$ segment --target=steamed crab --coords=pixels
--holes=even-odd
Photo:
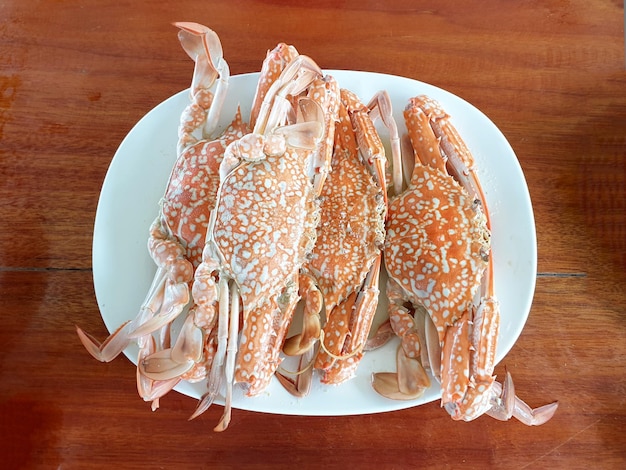
[[[474,169],[473,157],[439,104],[425,95],[411,99],[404,113],[412,149],[404,155],[415,162],[407,189],[403,192],[398,185],[394,188],[397,196],[390,201],[384,256],[389,279],[387,289],[390,323],[393,330],[402,340],[397,355],[397,373],[374,373],[373,386],[380,394],[395,399],[408,399],[420,396],[431,383],[420,358],[426,358],[435,377],[441,382],[443,406],[454,419],[469,421],[485,413],[502,420],[514,416],[529,425],[538,425],[550,419],[557,407],[555,403],[533,410],[516,396],[509,373],[502,387],[493,375],[499,326],[499,306],[494,294],[492,260],[490,253],[490,224],[484,196]],[[425,323],[419,325],[411,313],[422,308],[427,313]],[[400,171],[402,164],[395,162],[393,171]],[[421,343],[420,337],[426,337],[427,351]]]
[[[170,325],[191,302],[190,287],[195,268],[199,265],[210,213],[214,205],[219,179],[217,171],[227,145],[248,132],[239,112],[229,127],[218,137],[214,138],[217,122],[228,84],[228,67],[222,56],[221,44],[216,34],[207,27],[193,23],[176,23],[181,44],[196,65],[190,90],[191,102],[182,112],[178,133],[177,157],[157,216],[150,229],[148,248],[157,268],[153,283],[137,316],[120,327],[102,343],[77,327],[79,338],[88,351],[99,361],[112,361],[133,339],[139,344],[138,372],[137,376],[139,393],[146,401],[152,401],[155,409],[158,405],[158,398],[166,393],[183,378],[192,381],[201,380],[207,374],[204,366],[200,364],[195,369],[189,368],[165,379],[147,377],[142,368],[145,358],[157,354],[180,353],[181,344],[170,347]],[[208,342],[200,347],[209,347]]]
[[[289,63],[264,97],[253,131],[228,146],[220,167],[220,182],[215,209],[211,215],[201,263],[196,271],[193,288],[194,299],[199,309],[210,319],[217,336],[217,350],[208,379],[208,391],[199,404],[196,415],[209,406],[223,385],[226,389],[224,415],[215,429],[220,431],[228,427],[234,383],[243,383],[251,396],[265,389],[279,364],[279,352],[298,300],[299,269],[313,246],[319,213],[315,182],[327,158],[319,151],[327,132],[328,115],[335,87],[333,77],[324,77],[317,65],[304,55]],[[190,344],[200,345],[203,333],[197,327],[189,336]],[[308,93],[313,89],[319,91],[320,87],[326,91],[322,93]]]
[[[293,336],[286,341],[284,350],[287,355],[302,355],[301,368],[293,381],[278,375],[285,388],[297,396],[305,395],[309,389],[313,360],[315,369],[322,371],[321,383],[338,384],[352,377],[360,361],[378,303],[378,282],[381,263],[386,203],[385,149],[372,120],[381,117],[386,125],[393,127],[389,97],[385,92],[378,93],[366,107],[353,92],[342,88],[330,174],[322,190],[321,219],[318,229],[318,238],[310,257],[302,269],[306,285],[322,294],[318,302],[305,305],[303,334]],[[326,323],[321,330],[321,308],[325,308]],[[319,339],[319,347],[315,360],[313,350]],[[390,132],[396,134],[395,127]]]
[[[180,331],[175,345],[143,356],[138,365],[141,376],[160,382],[166,382],[179,380],[198,381],[206,378],[216,356],[223,356],[223,348],[219,350],[217,319],[212,310],[206,308],[206,297],[203,282],[193,282],[191,307]],[[194,239],[198,254],[194,264],[195,268],[201,267],[200,273],[195,272],[195,279],[202,279],[204,266],[201,262],[209,220],[216,202],[220,181],[219,170],[228,144],[238,140],[250,133],[250,127],[241,120],[241,115],[238,110],[235,122],[239,124],[233,128],[232,124],[221,139],[220,151],[210,160],[209,179],[203,183],[193,172],[187,180],[180,180],[171,182],[172,191],[200,193],[204,195],[204,199],[195,199],[195,207],[202,212],[202,236]],[[254,122],[270,85],[276,80],[278,73],[299,54],[294,48],[281,43],[267,54],[260,76],[259,82],[252,105]],[[186,228],[182,222],[195,226],[198,218],[185,217],[181,223],[181,231]],[[213,378],[210,395],[214,397],[219,387],[219,380]],[[203,119],[188,119],[198,127]],[[194,28],[195,34],[201,32],[203,27],[196,24]],[[206,49],[205,56],[210,57],[216,53]],[[198,408],[192,417],[201,413],[205,408]],[[204,67],[198,64],[196,69],[203,73]],[[210,43],[203,42],[208,49]],[[197,65],[199,55],[195,55]],[[195,102],[189,106],[194,107]]]

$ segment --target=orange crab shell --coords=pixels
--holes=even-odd
[[[322,191],[322,207],[320,225],[318,229],[318,241],[312,253],[308,268],[315,273],[320,289],[323,293],[327,310],[331,310],[359,287],[367,274],[372,260],[378,253],[384,237],[384,228],[382,218],[382,194],[365,166],[354,163],[349,151],[336,147],[336,154],[333,158],[332,170]],[[353,156],[358,154],[357,146],[354,134],[346,131],[342,127],[351,126],[345,107],[340,109],[340,120],[336,132],[336,138],[346,140],[345,145],[353,149]]]
[[[389,275],[399,282],[410,302],[423,305],[429,312],[439,334],[439,341],[443,342],[446,327],[452,325],[470,305],[480,284],[483,273],[487,265],[486,250],[488,233],[483,215],[473,207],[474,202],[453,178],[436,169],[417,164],[415,168],[409,189],[390,202],[385,251],[385,263]]]
[[[226,147],[232,142],[249,132],[248,126],[242,119],[241,113],[238,111],[233,121],[219,139],[211,141],[200,141],[186,148],[176,162],[171,174],[165,195],[161,202],[163,219],[168,228],[177,238],[186,244],[186,256],[196,268],[200,264],[210,212],[214,206],[219,183],[219,167]]]
[[[315,230],[319,216],[319,209],[313,194],[313,189],[305,170],[308,159],[303,153],[308,151],[289,147],[282,156],[267,155],[265,159],[243,163],[232,171],[222,183],[218,208],[212,236],[222,259],[228,260],[223,267],[225,273],[234,279],[240,291],[244,320],[242,330],[241,349],[238,355],[235,376],[236,381],[249,384],[248,394],[256,394],[264,388],[278,364],[270,355],[276,341],[281,343],[292,313],[290,299],[282,299],[295,281],[300,267],[315,240]],[[286,297],[296,297],[297,289]]]

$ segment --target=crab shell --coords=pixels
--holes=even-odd
[[[318,230],[318,241],[305,268],[312,272],[324,297],[328,312],[360,287],[375,257],[379,254],[384,238],[384,218],[385,210],[382,193],[370,172],[360,161],[356,140],[348,114],[346,108],[341,106],[335,137],[335,149],[331,165],[332,169],[322,190],[321,218]]]
[[[170,176],[166,191],[161,203],[162,221],[172,235],[176,237],[186,249],[186,256],[196,268],[200,264],[206,233],[211,211],[215,205],[215,200],[219,185],[219,169],[226,147],[231,143],[249,132],[249,127],[242,119],[239,109],[233,121],[219,138],[211,141],[201,140],[186,148],[177,160]]]
[[[439,333],[440,342],[444,342],[445,328],[455,323],[472,302],[487,264],[485,256],[488,234],[484,216],[475,210],[473,199],[449,176],[436,169],[417,164],[408,190],[390,202],[385,249],[385,262],[388,273],[402,288],[407,299],[414,304],[423,305],[428,311]]]

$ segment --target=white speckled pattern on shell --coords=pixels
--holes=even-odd
[[[173,168],[165,194],[161,201],[162,223],[186,250],[185,256],[197,267],[201,260],[210,213],[214,206],[219,184],[219,166],[222,160],[225,149],[229,144],[249,132],[248,126],[243,121],[239,111],[233,121],[225,131],[218,139],[210,141],[202,140],[186,148],[178,158]]]
[[[390,202],[385,249],[385,261],[388,272],[402,287],[407,299],[415,304],[422,305],[428,310],[439,332],[442,342],[445,327],[453,324],[471,303],[487,263],[483,258],[483,252],[485,227],[483,217],[472,208],[473,201],[452,177],[433,168],[416,165],[410,188]]]
[[[248,383],[248,394],[258,393],[266,386],[278,363],[276,342],[281,342],[293,312],[293,302],[297,300],[297,276],[306,254],[310,251],[315,240],[315,228],[319,220],[319,204],[314,198],[312,181],[307,172],[312,151],[288,147],[283,155],[269,155],[257,161],[241,161],[223,180],[219,194],[216,217],[209,240],[221,262],[220,275],[232,278],[239,288],[243,309],[243,321],[240,344],[241,350],[237,357],[235,381]],[[226,152],[237,151],[237,145],[231,144]]]

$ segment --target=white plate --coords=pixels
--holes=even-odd
[[[155,269],[146,248],[148,229],[158,212],[158,206],[176,156],[177,127],[180,114],[188,101],[188,93],[184,91],[164,101],[140,120],[122,142],[112,161],[104,182],[96,214],[93,247],[93,272],[96,295],[103,320],[110,332],[135,315],[150,285]],[[377,91],[384,89],[389,92],[398,124],[403,127],[402,111],[410,96],[426,94],[440,101],[476,158],[492,218],[492,244],[495,266],[496,293],[501,303],[501,323],[497,359],[502,360],[519,336],[529,313],[536,281],[536,243],[534,219],[529,194],[521,168],[512,149],[500,131],[484,114],[462,99],[437,87],[402,77],[363,72],[329,70],[342,87],[349,88],[366,101]],[[370,384],[372,371],[395,371],[395,352],[398,342],[393,342],[378,350],[367,353],[361,363],[355,378],[339,386],[323,386],[316,380],[308,397],[296,399],[285,391],[275,379],[264,394],[253,398],[245,397],[238,388],[233,402],[236,408],[272,413],[304,415],[348,415],[391,411],[423,404],[440,398],[439,386],[433,385],[419,400],[395,401],[383,398],[374,392]],[[221,125],[227,125],[240,103],[245,118],[249,112],[258,74],[232,76]],[[197,399],[205,392],[205,384],[184,383],[175,389]],[[137,347],[130,345],[124,353],[136,364]]]

